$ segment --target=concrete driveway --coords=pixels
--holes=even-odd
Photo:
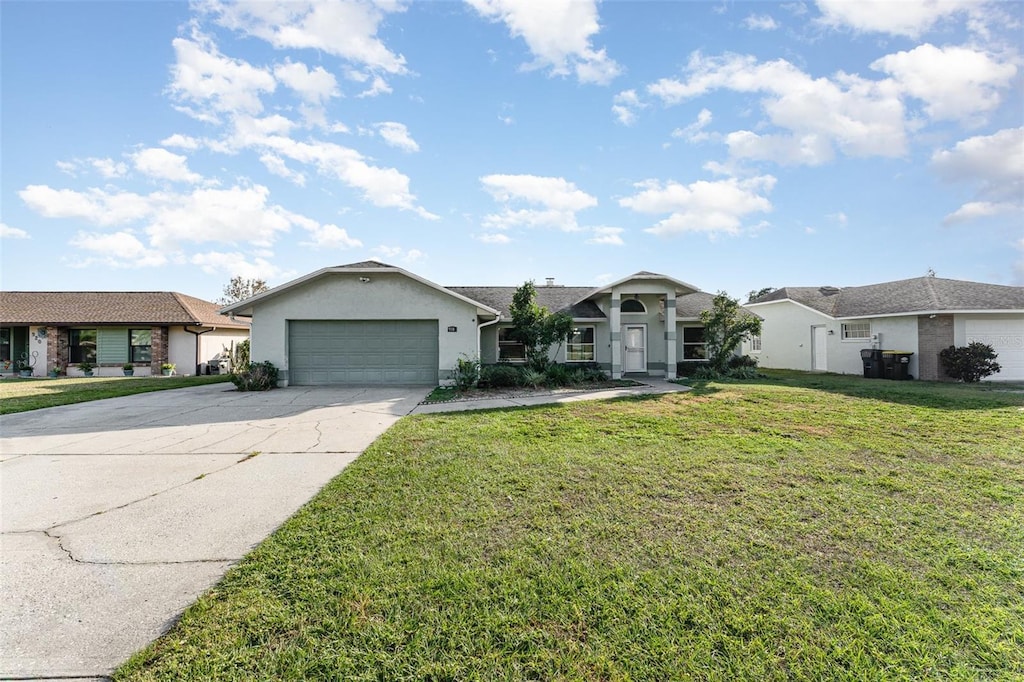
[[[340,471],[396,420],[410,412],[427,392],[422,388],[286,388],[263,393],[237,393],[230,384],[216,384],[39,410],[0,417],[0,678],[64,678],[101,679],[136,651],[164,632],[185,608]]]

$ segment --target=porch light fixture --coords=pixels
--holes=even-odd
[[[368,283],[371,281],[369,277],[362,276],[358,278],[361,283]]]

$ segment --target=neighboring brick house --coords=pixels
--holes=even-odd
[[[208,364],[226,357],[235,344],[249,338],[249,323],[219,314],[217,304],[175,292],[0,292],[0,373],[13,373],[23,358],[31,364],[34,376],[44,376],[54,366],[65,367],[69,376],[80,374],[76,364],[86,361],[96,365],[95,375],[121,375],[124,363],[134,364],[136,375],[159,374],[162,363],[174,363],[178,374],[206,373]]]
[[[862,349],[888,349],[910,352],[909,375],[926,381],[947,379],[939,361],[939,351],[952,345],[963,346],[973,341],[988,343],[997,353],[1001,370],[989,380],[1024,381],[1024,288],[933,277],[916,278],[856,287],[782,287],[744,306],[762,317],[762,335],[743,349],[758,358],[761,367],[857,374],[863,373]]]

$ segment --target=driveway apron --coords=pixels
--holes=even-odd
[[[38,410],[0,417],[0,678],[61,678],[100,679],[171,626],[183,610],[364,450],[381,433],[416,406],[426,389],[370,387],[288,388],[262,393],[239,393],[224,383]]]

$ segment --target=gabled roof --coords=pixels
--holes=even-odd
[[[0,323],[23,325],[56,325],[61,326],[86,324],[109,325],[143,324],[148,325],[179,325],[247,329],[248,323],[231,319],[218,313],[219,305],[210,302],[175,292],[21,292],[0,292]]]
[[[548,286],[535,286],[537,304],[548,309],[552,313],[566,312],[576,319],[604,319],[605,315],[593,301],[580,301],[592,289],[588,287]],[[466,297],[483,303],[500,312],[503,319],[512,319],[509,311],[514,295],[518,287],[473,287],[453,286],[447,288]]]
[[[650,272],[648,271],[640,271],[633,274],[615,281],[609,284],[590,289],[583,299],[591,298],[603,294],[611,293],[613,288],[630,281],[639,280],[660,280],[670,282],[675,286],[677,294],[683,295],[701,290],[697,287],[664,274]]]
[[[922,277],[857,287],[784,287],[759,298],[751,303],[755,305],[784,300],[791,300],[836,318],[846,318],[948,312],[1024,311],[1024,288],[926,276]]]
[[[219,311],[223,314],[231,314],[250,316],[254,304],[277,296],[295,287],[332,274],[343,273],[349,274],[363,272],[371,273],[390,272],[401,274],[428,287],[456,298],[476,307],[481,314],[498,315],[498,311],[487,305],[425,279],[396,266],[377,261],[362,261],[355,263],[326,267],[238,302],[225,306]]]

